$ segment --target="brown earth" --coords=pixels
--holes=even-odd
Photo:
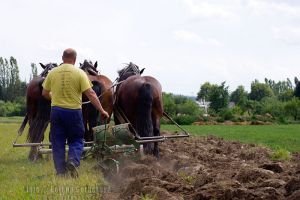
[[[105,193],[102,199],[119,199],[132,200],[145,199],[168,200],[183,200],[220,199],[224,200],[235,199],[269,199],[273,200],[280,199],[286,199],[293,200],[300,199],[300,154],[294,154],[290,161],[274,161],[270,160],[271,150],[251,144],[244,144],[237,142],[231,142],[211,136],[207,137],[192,137],[185,139],[169,140],[160,144],[160,159],[149,156],[131,156],[123,157],[120,161],[120,173],[106,178],[111,188],[110,193]]]

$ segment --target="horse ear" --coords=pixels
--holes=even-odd
[[[98,63],[97,60],[94,65],[94,66],[97,70]]]
[[[44,70],[46,67],[44,64],[40,63],[39,63]]]
[[[145,68],[144,67],[141,71],[140,69],[140,75],[144,72]]]

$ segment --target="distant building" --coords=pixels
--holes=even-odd
[[[205,101],[205,99],[202,99],[194,101],[197,103],[199,107],[203,109],[205,113],[204,112],[204,116],[208,116],[208,110],[210,103],[211,102]]]

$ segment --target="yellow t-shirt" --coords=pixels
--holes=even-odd
[[[73,109],[80,109],[82,102],[82,92],[92,87],[92,85],[85,72],[71,64],[63,64],[58,67],[53,69],[47,76],[43,84],[43,88],[46,90],[51,91],[51,106],[56,106],[64,108]]]

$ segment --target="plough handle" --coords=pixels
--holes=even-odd
[[[184,129],[175,121],[164,111],[163,113],[163,117],[164,116],[171,121],[179,128],[184,132],[187,137],[189,137],[189,133]]]

